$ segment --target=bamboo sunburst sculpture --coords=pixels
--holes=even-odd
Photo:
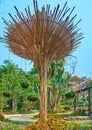
[[[52,63],[51,62],[59,60],[70,54],[77,46],[80,42],[83,37],[82,38],[82,33],[79,32],[80,29],[77,29],[77,27],[78,23],[82,20],[80,20],[75,24],[74,25],[74,20],[77,15],[75,13],[75,16],[71,17],[71,15],[75,7],[74,7],[71,9],[67,7],[67,1],[61,10],[58,4],[57,8],[56,6],[53,11],[50,9],[50,5],[43,6],[41,10],[41,12],[38,8],[38,6],[37,1],[34,0],[34,14],[31,14],[31,12],[29,6],[28,7],[26,10],[25,8],[26,16],[21,12],[19,12],[17,8],[14,5],[15,11],[16,9],[16,14],[14,17],[9,13],[10,16],[12,20],[12,23],[11,21],[7,22],[4,18],[3,21],[7,26],[7,30],[4,34],[4,37],[0,38],[0,41],[6,43],[11,51],[17,55],[23,58],[34,61],[35,64],[39,72],[40,77],[43,83],[41,85],[42,87],[41,94],[44,90],[45,96],[45,98],[43,95],[43,104],[44,110],[41,109],[41,113],[47,112],[46,111],[46,102],[44,105],[44,101],[46,98],[46,86],[47,68],[48,64]],[[40,116],[43,117],[44,119],[44,116]]]
[[[80,41],[82,37],[82,33],[78,33],[78,31],[80,30],[76,29],[77,25],[80,21],[76,24],[74,25],[73,21],[74,19],[77,15],[76,15],[70,19],[70,15],[71,15],[74,9],[74,7],[70,12],[70,8],[67,7],[67,1],[65,4],[62,10],[59,10],[59,4],[56,8],[55,6],[53,13],[50,9],[50,5],[47,5],[46,8],[43,6],[41,11],[39,11],[37,3],[37,1],[34,1],[34,6],[35,14],[32,15],[30,11],[30,10],[29,6],[28,9],[25,9],[26,13],[26,16],[24,16],[22,12],[21,14],[15,6],[14,6],[17,12],[17,14],[14,18],[9,12],[10,17],[12,18],[12,22],[8,22],[4,19],[3,19],[5,24],[7,25],[7,32],[5,32],[5,34],[3,38],[1,38],[1,41],[6,43],[12,52],[21,57],[26,59],[34,61],[38,69],[38,66],[41,66],[41,57],[43,57],[46,59],[47,63],[48,64],[55,60],[59,60],[65,57],[66,56],[75,49],[80,42]]]

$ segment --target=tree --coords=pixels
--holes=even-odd
[[[1,37],[0,40],[1,41],[7,44],[10,49],[11,50],[17,55],[23,58],[34,61],[35,67],[36,65],[40,78],[40,118],[43,119],[47,119],[47,67],[51,62],[56,61],[62,59],[73,51],[77,46],[82,38],[82,33],[78,33],[79,29],[76,29],[77,25],[81,20],[79,20],[75,25],[73,21],[76,16],[76,14],[74,17],[70,18],[71,15],[75,7],[71,10],[67,6],[67,1],[61,11],[59,8],[59,4],[58,6],[54,8],[54,11],[50,10],[50,5],[47,5],[46,8],[43,6],[41,12],[38,8],[38,2],[34,0],[34,10],[36,12],[32,15],[29,6],[26,10],[25,8],[26,13],[25,17],[22,12],[21,14],[15,6],[15,8],[17,12],[17,16],[13,17],[9,12],[9,16],[12,18],[12,22],[9,21],[9,23],[4,19],[3,19],[5,24],[7,25],[7,30],[5,33],[4,37]]]
[[[5,95],[4,93],[9,93],[10,95],[10,97],[12,101],[12,110],[15,111],[17,110],[17,101],[20,96],[21,96],[22,92],[21,84],[20,83],[23,75],[20,75],[20,70],[17,65],[16,65],[10,61],[9,60],[5,60],[3,65],[1,65],[0,72],[1,83],[3,86],[3,88],[1,92]]]
[[[62,97],[62,93],[61,95],[62,89],[62,83],[61,82],[62,76],[64,72],[64,70],[65,60],[59,60],[61,61],[51,63],[51,64],[48,68],[48,108],[54,110],[54,112],[57,108],[57,106],[60,101]]]

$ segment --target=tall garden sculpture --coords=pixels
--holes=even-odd
[[[38,6],[37,1],[33,0],[34,6],[34,14],[31,14],[31,12],[29,6],[25,9],[26,15],[26,16],[21,12],[19,12],[17,8],[14,5],[15,11],[16,9],[16,14],[14,17],[9,13],[10,16],[12,20],[8,22],[4,19],[3,20],[7,27],[6,32],[4,32],[4,36],[0,38],[0,41],[6,43],[11,51],[17,55],[28,60],[32,60],[37,68],[40,78],[40,118],[42,119],[46,119],[47,117],[47,68],[50,63],[56,61],[63,59],[63,58],[71,53],[77,46],[81,41],[82,37],[82,33],[77,28],[78,23],[82,20],[80,20],[75,24],[74,25],[74,20],[77,15],[75,13],[75,16],[71,17],[71,15],[75,7],[71,9],[67,7],[67,1],[61,10],[60,8],[59,10],[59,5],[56,6],[53,11],[50,9],[50,5],[43,6],[41,10],[38,9]]]

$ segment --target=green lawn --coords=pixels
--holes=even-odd
[[[65,121],[63,117],[62,119],[62,116],[58,114],[55,114],[58,116],[54,116],[53,114],[52,118],[54,118],[56,122],[56,124],[58,127],[63,128],[61,127],[65,128],[66,126],[66,130],[92,130],[92,120],[80,120],[82,119],[78,120],[68,120],[68,119],[67,117]],[[26,126],[30,126],[32,123],[33,125],[36,120],[34,117],[33,119],[28,118],[28,119],[23,120],[25,121],[11,121],[7,119],[0,120],[5,122],[2,122],[2,124],[0,124],[0,130],[24,130],[28,127]],[[64,124],[67,124],[63,126],[62,121],[67,122]],[[57,123],[60,119],[60,123],[57,125]]]
[[[92,127],[92,120],[84,120],[82,121],[72,121],[73,124],[78,124],[82,127],[87,127],[88,126]]]

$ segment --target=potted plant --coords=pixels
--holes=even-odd
[[[66,98],[74,98],[76,96],[76,92],[74,91],[70,91],[65,94]]]
[[[4,91],[3,94],[4,97],[10,97],[10,92],[8,91]]]
[[[22,88],[28,88],[29,84],[26,82],[22,82],[21,85]]]

